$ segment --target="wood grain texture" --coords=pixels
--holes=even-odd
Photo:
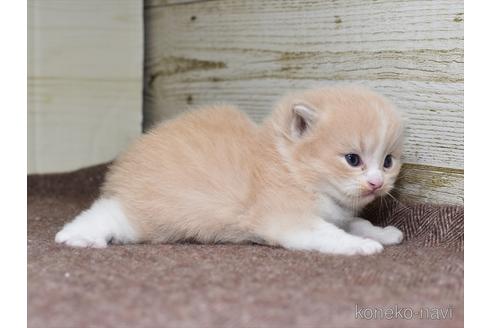
[[[236,104],[258,122],[268,114],[276,100],[287,91],[322,85],[347,82],[362,84],[373,88],[390,98],[402,111],[407,121],[404,161],[412,165],[399,187],[403,196],[426,201],[463,204],[463,2],[454,0],[422,1],[407,1],[387,0],[365,1],[350,0],[344,1],[300,0],[278,1],[245,1],[235,0],[211,1],[147,0],[145,4],[146,38],[145,77],[145,124],[147,128],[160,120],[173,117],[189,107],[225,102]]]
[[[143,20],[142,2],[131,0],[28,0],[28,173],[40,173],[66,171],[111,160],[134,138],[141,133],[142,108]]]
[[[464,200],[463,176],[464,172],[462,169],[455,169],[407,163],[403,166],[393,194],[404,200],[416,202],[423,200],[438,200],[439,202],[453,204],[463,204]]]

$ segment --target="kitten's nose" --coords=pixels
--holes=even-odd
[[[368,184],[370,189],[373,191],[375,191],[381,188],[383,184],[383,180],[379,178],[374,178],[376,179],[372,179],[368,180]]]

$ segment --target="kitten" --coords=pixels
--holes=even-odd
[[[364,88],[346,86],[318,89],[286,96],[261,126],[257,126],[241,112],[231,106],[216,106],[193,111],[161,124],[138,139],[128,151],[120,156],[108,172],[101,196],[92,206],[63,227],[56,237],[56,242],[79,247],[105,247],[109,243],[133,243],[142,242],[163,243],[190,240],[206,243],[230,242],[234,243],[253,242],[299,250],[311,250],[335,254],[373,254],[381,251],[384,245],[401,243],[403,232],[392,226],[384,228],[374,226],[368,221],[356,216],[363,207],[392,188],[401,166],[402,125],[398,114],[390,103],[378,94]]]

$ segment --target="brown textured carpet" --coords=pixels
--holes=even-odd
[[[68,174],[36,176],[28,176],[28,327],[327,327],[463,327],[463,207],[389,204],[382,208],[375,208],[367,214],[376,222],[396,225],[405,232],[406,238],[402,245],[387,247],[380,255],[347,257],[294,251],[255,245],[199,245],[193,244],[112,246],[106,249],[74,249],[54,244],[54,236],[61,226],[89,205],[96,196],[105,171],[104,165]],[[439,309],[441,318],[448,314],[445,319],[438,320],[436,314]]]

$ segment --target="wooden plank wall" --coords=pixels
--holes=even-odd
[[[28,0],[28,173],[37,173],[66,171],[111,160],[135,137],[141,133],[142,109],[143,49],[143,2],[134,0]]]
[[[387,96],[402,109],[407,120],[405,163],[398,188],[401,198],[440,203],[463,204],[463,1],[453,0],[418,1],[383,0],[367,1],[354,0],[338,1],[313,0],[263,1],[224,0],[220,1],[146,0],[145,5],[145,21],[146,25],[144,119],[147,128],[156,122],[172,117],[191,106],[222,102],[229,102],[237,105],[258,122],[268,113],[276,99],[286,91],[333,83],[346,82],[359,83],[373,88]]]

